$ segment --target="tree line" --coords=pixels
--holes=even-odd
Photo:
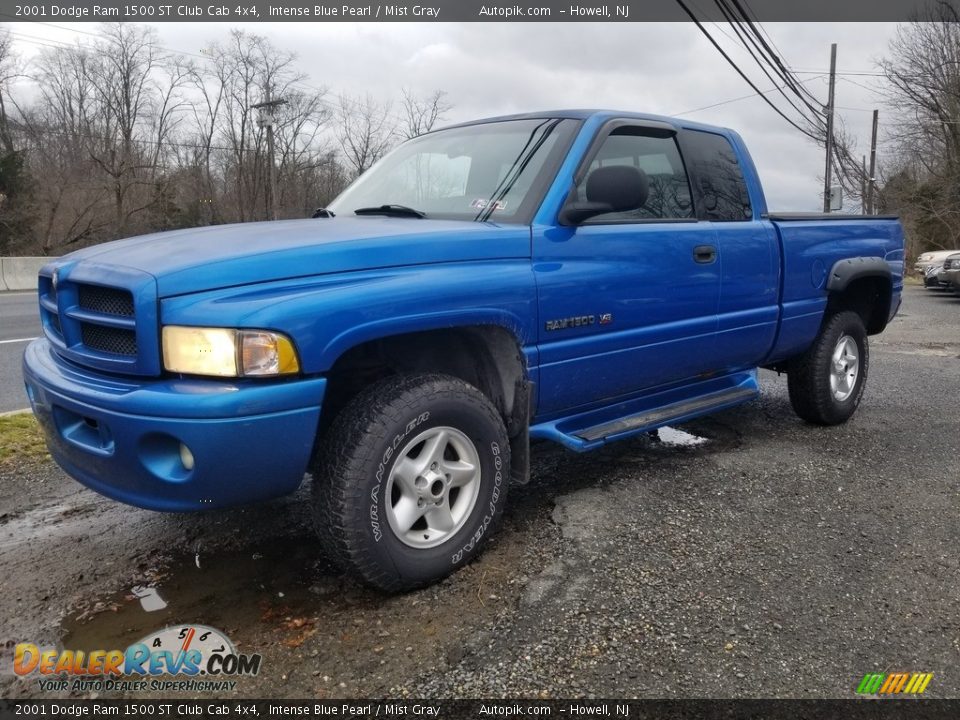
[[[884,95],[892,119],[886,133],[888,155],[880,194],[881,210],[898,213],[902,218],[907,236],[908,260],[923,251],[939,249],[960,249],[960,14],[947,2],[939,2],[934,10],[936,22],[915,22],[902,25],[891,42],[887,56],[879,63],[886,80]]]
[[[57,255],[100,242],[147,232],[224,223],[262,220],[270,217],[268,150],[261,105],[268,98],[283,101],[273,109],[277,217],[308,218],[316,207],[327,203],[399,141],[426,132],[451,108],[441,90],[422,97],[405,90],[395,103],[364,96],[333,96],[327,88],[311,85],[291,52],[277,48],[265,37],[238,30],[193,57],[163,49],[153,27],[110,23],[88,42],[44,48],[27,65],[16,55],[9,32],[0,33],[0,255]],[[15,80],[26,77],[32,80],[37,90],[23,98],[10,93]]]
[[[270,218],[266,132],[258,105],[270,98],[284,101],[274,109],[276,201],[280,218],[308,217],[401,140],[429,131],[451,108],[442,90],[420,97],[406,90],[392,102],[368,95],[335,97],[327,88],[311,85],[291,53],[252,33],[236,30],[195,57],[166,50],[150,26],[108,23],[91,41],[45,48],[27,64],[17,57],[10,34],[0,31],[0,255],[57,255],[88,245],[145,232]],[[938,3],[926,21],[901,24],[880,64],[885,129],[875,192],[878,211],[899,213],[906,229],[908,258],[926,250],[960,248],[960,14],[947,2]],[[838,122],[834,149],[836,174],[850,198],[858,198],[869,181],[852,142]],[[27,77],[36,89],[20,98],[10,92],[15,81]]]

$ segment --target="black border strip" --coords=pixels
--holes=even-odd
[[[178,3],[173,0],[62,0],[0,0],[0,22],[89,22],[112,21],[147,22],[407,22],[691,22],[676,0],[525,0],[493,2],[482,0],[433,0],[380,3],[367,0],[339,0],[332,2],[309,0],[230,0]],[[952,6],[960,16],[960,0],[916,0],[757,0],[751,4],[752,19],[764,22],[839,22],[902,21],[942,17],[942,5]],[[690,8],[698,20],[724,22],[724,18],[714,3],[698,3],[702,7]]]

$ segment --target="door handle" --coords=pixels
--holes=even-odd
[[[716,247],[711,245],[701,245],[695,247],[693,251],[694,258],[697,263],[706,264],[714,262],[717,256]]]

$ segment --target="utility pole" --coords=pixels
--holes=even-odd
[[[876,159],[877,131],[878,131],[878,110],[874,109],[872,119],[872,128],[869,171],[867,191],[867,214],[874,215],[874,210]]]
[[[867,188],[869,183],[867,171],[866,155],[862,156],[861,203],[861,214],[865,215],[869,214],[868,209],[868,192]]]
[[[266,89],[266,98],[264,102],[251,106],[259,111],[258,124],[266,127],[268,156],[268,169],[266,194],[268,213],[271,220],[278,220],[277,201],[274,132],[275,117],[274,112],[277,107],[286,103],[284,99],[271,100],[271,92],[269,82]]]
[[[823,209],[824,214],[830,212],[831,180],[832,162],[833,140],[834,110],[834,95],[836,71],[836,58],[837,46],[835,42],[831,46],[830,74],[829,83],[828,104],[826,110],[827,117],[826,140],[826,153],[824,186]]]

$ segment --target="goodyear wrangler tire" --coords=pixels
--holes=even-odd
[[[491,402],[476,388],[454,377],[435,373],[389,378],[366,389],[341,412],[321,442],[313,474],[313,513],[317,533],[329,556],[370,585],[392,593],[434,583],[470,561],[499,525],[505,501],[509,476],[509,444],[503,420]]]
[[[791,361],[788,371],[788,390],[792,406],[799,417],[811,423],[821,425],[835,425],[845,422],[854,414],[862,398],[869,367],[869,348],[866,329],[860,316],[856,312],[844,311],[827,317],[811,347],[802,355]]]

